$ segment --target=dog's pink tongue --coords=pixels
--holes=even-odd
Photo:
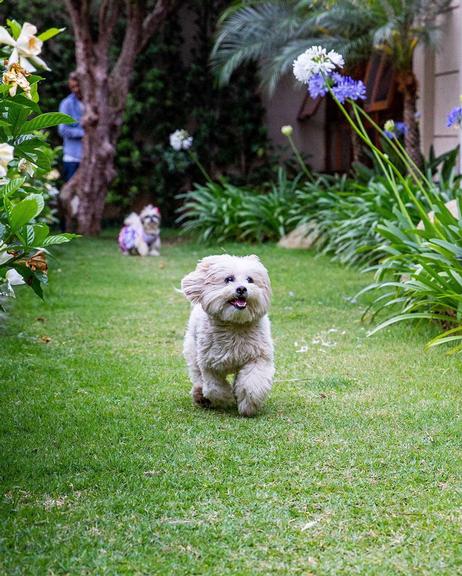
[[[238,307],[242,308],[246,307],[246,300],[244,299],[236,299],[236,301],[235,302]]]

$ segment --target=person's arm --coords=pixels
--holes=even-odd
[[[84,130],[77,121],[75,124],[59,124],[58,128],[58,132],[62,138],[79,139],[83,138],[84,134]],[[59,111],[66,114],[71,115],[67,102],[63,101],[59,104]]]

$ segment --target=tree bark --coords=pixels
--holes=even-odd
[[[120,13],[118,0],[101,0],[98,15],[98,37],[93,36],[91,14],[91,0],[64,0],[74,29],[76,63],[84,107],[82,123],[85,133],[83,140],[83,155],[78,171],[66,186],[65,196],[71,198],[75,190],[79,198],[77,218],[79,234],[95,235],[100,232],[105,202],[109,186],[115,176],[114,162],[117,144],[136,58],[165,20],[172,8],[178,4],[178,0],[158,0],[153,8],[147,11],[145,0],[125,0],[126,27],[122,45],[116,62],[111,69],[109,57],[114,32]]]
[[[417,102],[418,84],[414,73],[411,71],[400,75],[398,79],[398,89],[403,93],[403,120],[407,128],[404,137],[405,148],[408,154],[417,167],[421,167],[423,163],[423,158],[420,143],[420,132],[419,123],[417,117]]]

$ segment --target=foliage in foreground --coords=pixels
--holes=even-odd
[[[374,127],[382,138],[387,134],[355,101],[365,97],[358,92],[359,83],[347,78],[343,93],[336,92],[335,84],[339,83],[338,74],[331,71],[343,65],[342,57],[335,53],[327,53],[320,48],[313,48],[299,56],[294,65],[294,73],[298,79],[307,84],[310,95],[322,85],[322,89],[331,96],[350,126],[368,147],[380,168],[396,201],[393,220],[387,220],[376,229],[388,243],[383,245],[387,255],[377,264],[376,282],[365,290],[377,294],[371,308],[376,312],[384,308],[391,310],[390,316],[377,327],[375,331],[400,321],[424,318],[447,323],[457,323],[456,327],[436,338],[431,344],[462,340],[462,331],[459,327],[462,316],[462,216],[460,212],[460,189],[456,193],[458,210],[457,217],[451,212],[434,181],[420,170],[410,154],[393,134],[388,143],[406,168],[407,176],[400,172],[389,155],[375,145],[371,138],[366,126]],[[458,108],[451,112],[459,126],[462,122],[462,111]],[[422,224],[417,225],[409,207],[418,214]],[[318,74],[318,83],[311,83],[314,74]],[[462,351],[461,344],[452,351]]]
[[[67,242],[72,238],[72,234],[50,234],[45,203],[48,194],[47,177],[51,170],[53,153],[42,130],[63,123],[67,124],[75,122],[72,118],[60,113],[42,113],[38,103],[39,98],[37,88],[41,76],[30,74],[18,64],[6,64],[0,88],[0,168],[1,172],[0,189],[0,295],[4,302],[7,297],[14,295],[12,285],[25,283],[31,287],[37,295],[42,296],[42,286],[47,283],[47,267],[46,256],[51,245]],[[17,39],[22,27],[14,21],[9,21],[12,38]],[[43,40],[55,34],[56,30],[43,32]]]

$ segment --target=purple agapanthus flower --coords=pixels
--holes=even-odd
[[[325,96],[329,86],[336,97],[342,105],[348,99],[353,100],[366,99],[366,88],[363,82],[355,80],[349,76],[345,76],[336,72],[330,74],[320,73],[312,75],[308,81],[308,91],[311,97],[314,98]]]
[[[325,96],[327,92],[327,88],[326,81],[322,74],[318,73],[310,77],[308,84],[308,89],[310,96],[314,99]]]
[[[365,85],[361,80],[357,81],[348,76],[344,76],[335,72],[332,76],[334,83],[332,90],[339,102],[343,104],[347,99],[354,100],[362,99],[363,101],[366,97],[366,89]]]
[[[401,122],[397,121],[399,122],[395,122],[395,129],[397,134],[400,135],[405,135],[409,132],[409,128],[407,124],[405,122]]]
[[[449,113],[447,119],[447,125],[448,127],[457,126],[461,127],[462,125],[462,106],[460,106],[453,108]]]

